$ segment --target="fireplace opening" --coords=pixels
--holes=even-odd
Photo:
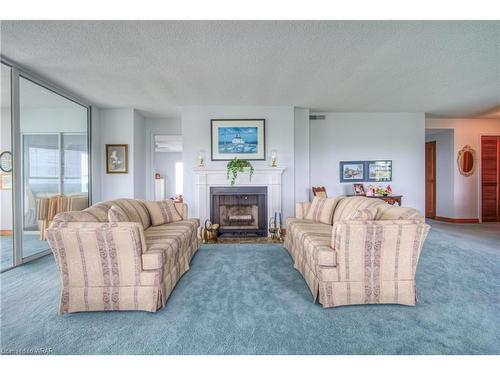
[[[210,187],[211,205],[211,222],[220,224],[219,231],[219,235],[238,236],[267,236],[267,209],[266,205],[267,197],[267,187]]]

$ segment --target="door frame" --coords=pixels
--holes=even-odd
[[[148,153],[149,159],[147,162],[146,171],[147,175],[146,180],[146,199],[151,200],[155,199],[154,177],[153,172],[154,172],[155,152],[155,136],[159,135],[172,136],[178,136],[182,138],[182,134],[177,132],[167,131],[152,131],[147,138],[148,140],[149,151]],[[181,152],[183,155],[184,149],[184,143],[183,145],[183,151]]]
[[[482,137],[487,136],[500,137],[500,133],[480,133],[478,137],[478,148],[477,175],[478,197],[478,217],[479,223],[482,223]]]
[[[434,172],[434,181],[432,194],[433,196],[433,208],[432,217],[428,217],[431,219],[435,219],[436,217],[437,204],[436,199],[436,195],[437,173],[436,168],[437,146],[437,142],[435,141],[428,141],[430,142],[425,142],[425,145],[429,144],[433,144],[434,146],[433,170]],[[427,205],[425,208],[424,216],[427,218],[426,213],[427,215]],[[425,172],[425,179],[427,180],[427,175]],[[425,193],[426,195],[427,193],[427,187]],[[425,181],[425,185],[426,183],[427,181]],[[427,162],[426,159],[425,162]]]

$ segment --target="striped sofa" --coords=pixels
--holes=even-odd
[[[187,219],[187,205],[175,202],[175,208],[183,220],[151,227],[151,217],[144,201],[129,199],[118,199],[97,204],[82,211],[66,212],[57,215],[45,234],[55,258],[60,272],[62,283],[60,314],[81,311],[124,310],[141,310],[153,312],[163,307],[179,279],[189,268],[190,261],[199,246],[197,235],[199,224],[198,219]],[[126,221],[108,222],[108,213],[113,205],[126,214]]]
[[[357,196],[338,198],[331,217],[331,224],[327,224],[305,219],[311,203],[298,203],[296,209],[296,218],[287,219],[287,231],[284,244],[294,261],[294,266],[303,276],[313,296],[324,307],[359,304],[392,304],[415,305],[416,301],[415,282],[415,273],[421,249],[430,228],[417,210],[389,205],[382,200]],[[370,210],[376,214],[373,220],[351,220],[353,212],[361,212]]]

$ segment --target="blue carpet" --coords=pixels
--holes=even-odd
[[[45,349],[57,354],[500,354],[500,225],[461,226],[448,224],[432,223],[433,227],[422,254],[417,273],[418,305],[414,307],[391,305],[351,306],[329,309],[313,304],[309,290],[299,273],[293,269],[289,255],[281,246],[268,244],[212,245],[203,246],[193,260],[191,269],[180,281],[164,309],[157,313],[135,312],[104,312],[57,315],[59,292],[59,277],[52,257],[46,257],[2,274],[1,307],[1,344],[4,354],[35,349]]]
[[[39,234],[23,234],[23,258],[28,257],[37,253],[45,251],[49,249],[49,244],[45,241],[39,240]],[[0,236],[0,269],[5,269],[13,266],[13,236],[9,235],[10,236]]]

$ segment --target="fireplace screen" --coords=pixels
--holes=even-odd
[[[258,215],[259,211],[258,202],[258,195],[224,195],[220,197],[219,204],[220,226],[227,229],[247,229],[249,228],[258,229]]]
[[[210,191],[211,197],[211,222],[220,224],[219,231],[221,235],[225,234],[240,235],[254,235],[263,236],[267,235],[267,220],[266,198],[267,188],[263,187],[212,187]]]

